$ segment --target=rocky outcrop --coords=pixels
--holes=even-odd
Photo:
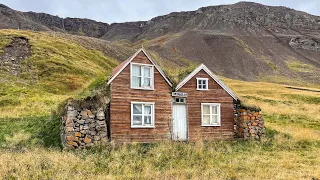
[[[296,38],[292,38],[289,43],[290,46],[297,49],[302,49],[316,51],[320,51],[320,41],[316,41],[316,40],[305,37],[294,37]]]
[[[236,34],[250,32],[268,33],[269,31],[285,33],[316,32],[320,30],[320,17],[312,15],[285,7],[267,6],[258,3],[246,2],[242,2],[231,5],[226,5],[203,7],[195,11],[179,12],[174,12],[167,15],[159,16],[147,21],[117,23],[109,24],[87,19],[73,18],[62,18],[43,13],[27,12],[21,12],[13,10],[4,5],[0,5],[0,28],[5,28],[41,30],[63,31],[69,33],[101,38],[109,40],[114,40],[125,39],[134,41],[145,38],[155,38],[170,33],[181,32],[187,30],[212,30],[232,33]]]
[[[106,114],[103,107],[90,106],[89,108],[86,104],[82,104],[75,100],[69,99],[65,108],[66,108],[65,114],[61,120],[61,136],[62,142],[65,147],[74,148],[82,148],[91,147],[100,143],[103,143],[108,141],[107,135],[107,131]]]
[[[259,139],[265,135],[264,119],[263,119],[261,111],[258,112],[244,109],[239,109],[238,112],[236,119],[236,133],[235,131],[236,136],[241,138],[248,139],[252,138],[255,139]]]
[[[13,41],[3,48],[3,52],[0,56],[0,73],[3,69],[4,70],[14,76],[18,76],[21,72],[22,71],[22,67],[21,63],[25,60],[30,56],[31,56],[31,47],[29,43],[28,39],[27,39],[23,37],[17,37],[12,40]],[[25,71],[30,71],[31,66],[27,66]]]

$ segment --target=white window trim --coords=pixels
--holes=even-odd
[[[209,90],[208,85],[208,78],[196,78],[197,80],[197,90]],[[206,82],[206,86],[207,84],[206,89],[199,89],[199,80],[205,80]]]
[[[219,103],[201,103],[201,126],[205,127],[212,126],[221,126],[221,104]],[[218,106],[218,120],[217,118],[218,123],[216,124],[204,125],[203,122],[203,105]],[[210,119],[211,121],[212,110],[211,106],[210,109]]]
[[[130,88],[133,89],[148,90],[154,90],[154,65],[149,64],[137,63],[130,63]],[[132,65],[147,66],[151,67],[151,76],[150,80],[151,88],[141,87],[133,87],[132,84]],[[141,80],[143,83],[144,77],[143,79],[144,75],[143,70],[141,70]]]
[[[131,128],[155,128],[155,103],[153,102],[131,102]],[[150,126],[148,125],[149,126],[139,125],[133,125],[133,104],[152,105],[151,106],[151,110],[152,114],[151,115],[151,122],[152,122]],[[144,108],[142,108],[142,124],[144,121]]]

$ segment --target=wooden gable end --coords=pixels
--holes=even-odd
[[[127,65],[113,80],[111,84],[110,119],[111,139],[122,142],[150,142],[167,139],[170,137],[169,126],[172,114],[171,107],[172,98],[171,95],[171,87],[156,67],[154,70],[154,90],[131,89],[130,84],[130,65]],[[131,102],[150,102],[154,103],[155,115],[155,128],[131,128]],[[141,51],[132,59],[131,63],[153,64],[145,54],[145,53]]]

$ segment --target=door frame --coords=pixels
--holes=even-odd
[[[188,113],[188,106],[186,102],[184,103],[176,103],[174,100],[172,103],[172,116],[171,123],[172,123],[171,127],[172,129],[171,140],[176,141],[184,141],[188,142],[189,140],[189,128]],[[181,104],[185,105],[186,109],[186,140],[182,140],[174,139],[173,137],[174,133],[173,135],[174,131],[173,133],[174,126],[173,117],[173,111],[174,105],[178,105]]]

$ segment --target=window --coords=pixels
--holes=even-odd
[[[185,98],[175,98],[175,103],[185,103]]]
[[[197,78],[197,90],[208,90],[208,78]]]
[[[132,63],[131,64],[131,88],[140,89],[153,89],[153,66],[149,65],[136,64]]]
[[[131,127],[134,128],[143,128],[154,127],[154,103],[135,102],[132,102],[131,105]]]
[[[219,126],[221,125],[220,112],[220,104],[218,103],[201,103],[201,110],[202,118],[201,116],[202,126]]]

